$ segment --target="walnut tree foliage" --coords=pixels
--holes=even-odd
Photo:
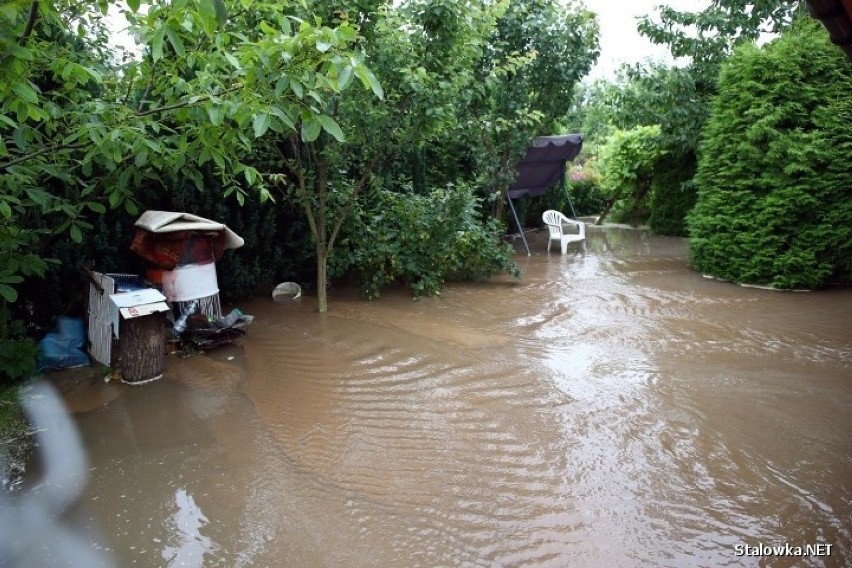
[[[736,282],[764,284],[780,288],[817,288],[835,281],[852,280],[852,170],[848,164],[852,149],[852,68],[816,22],[805,18],[762,49],[748,44],[737,50],[720,72],[719,89],[703,138],[697,176],[698,200],[688,219],[691,263],[697,270]]]
[[[154,184],[167,193],[170,187],[189,181],[205,192],[205,176],[213,175],[226,195],[242,203],[251,190],[268,199],[268,182],[250,162],[255,149],[268,135],[294,131],[305,141],[315,140],[322,131],[342,140],[341,126],[328,114],[332,97],[359,82],[366,91],[380,95],[380,87],[362,59],[357,28],[343,20],[330,25],[305,11],[305,3],[264,0],[173,0],[169,2],[147,2],[147,10],[140,10],[141,0],[129,0],[124,11],[131,30],[145,48],[141,59],[114,57],[102,16],[120,8],[114,1],[84,2],[61,0],[53,2],[17,0],[0,5],[0,344],[22,353],[22,325],[10,316],[27,279],[44,275],[53,261],[46,244],[58,234],[79,243],[104,212],[124,209],[132,217],[138,213],[136,194],[142,186]]]

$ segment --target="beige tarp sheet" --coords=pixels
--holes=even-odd
[[[153,233],[165,233],[181,231],[220,231],[224,232],[224,249],[235,249],[244,245],[244,239],[231,230],[224,224],[189,213],[148,210],[136,221],[135,226]]]

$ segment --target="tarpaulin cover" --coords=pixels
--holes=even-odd
[[[528,149],[524,157],[516,166],[517,174],[516,181],[509,187],[508,196],[513,199],[529,195],[536,196],[543,194],[547,189],[562,179],[564,172],[564,162],[573,160],[580,153],[582,146],[582,137],[579,133],[570,135],[538,137]]]

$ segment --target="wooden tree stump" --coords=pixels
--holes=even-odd
[[[125,382],[133,383],[151,381],[158,379],[163,375],[165,368],[165,344],[168,332],[167,320],[163,313],[156,313],[130,319],[122,319],[116,359],[117,365]]]

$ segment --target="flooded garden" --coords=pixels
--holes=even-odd
[[[88,485],[68,521],[118,566],[472,566],[849,566],[852,554],[852,289],[796,293],[746,288],[705,278],[687,267],[685,241],[628,229],[590,227],[586,245],[564,256],[544,253],[543,233],[534,238],[532,257],[517,256],[525,277],[448,285],[441,296],[413,301],[408,291],[390,291],[373,303],[360,299],[355,289],[333,288],[331,311],[317,315],[311,296],[287,304],[260,297],[240,307],[257,318],[242,343],[189,359],[169,358],[165,378],[147,386],[130,387],[77,371],[53,377],[81,433],[90,462]],[[831,544],[830,557],[741,556],[743,547]]]

